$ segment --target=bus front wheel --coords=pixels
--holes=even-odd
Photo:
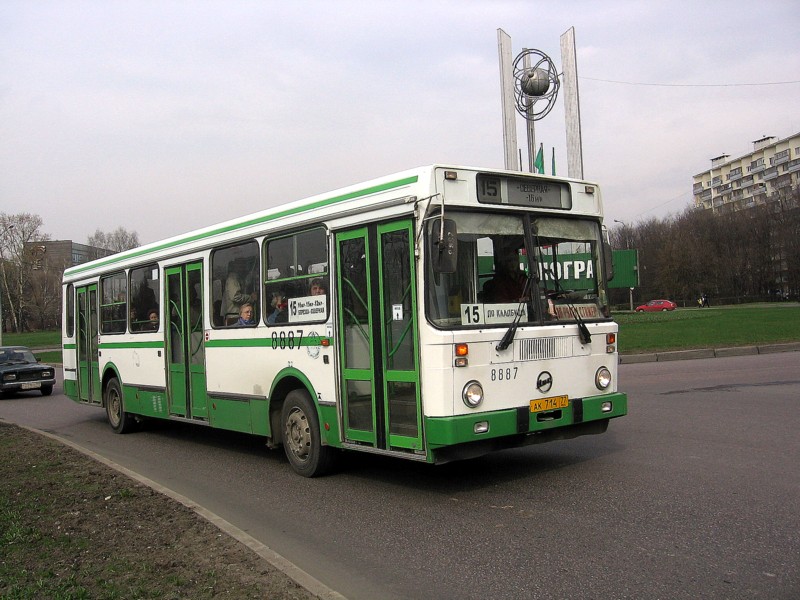
[[[113,378],[108,381],[105,392],[105,404],[108,421],[114,432],[122,434],[127,433],[133,430],[136,423],[133,415],[125,412],[121,387],[118,379]]]
[[[322,445],[320,428],[316,408],[310,396],[306,390],[293,390],[286,396],[281,413],[281,419],[283,430],[283,444],[285,453],[294,471],[305,477],[313,477],[321,475],[328,471],[332,465],[334,449]]]

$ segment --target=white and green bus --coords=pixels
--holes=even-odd
[[[611,276],[610,250],[604,239],[600,190],[594,183],[515,172],[435,165],[396,174],[292,203],[72,267],[63,274],[63,356],[65,393],[75,401],[104,408],[113,431],[128,432],[149,419],[166,419],[262,436],[269,447],[283,447],[292,469],[307,477],[328,471],[337,452],[346,448],[437,464],[500,449],[606,431],[610,419],[627,414],[627,395],[617,391],[617,326],[609,314],[607,283]]]

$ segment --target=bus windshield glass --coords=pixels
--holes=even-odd
[[[463,212],[449,211],[446,218],[455,222],[457,233],[457,267],[453,273],[434,272],[431,259],[427,261],[426,312],[431,324],[441,328],[458,328],[472,326],[506,326],[516,320],[519,325],[539,325],[604,319],[608,316],[607,297],[603,271],[600,225],[592,220],[505,213]],[[439,219],[428,221],[426,234],[436,240],[440,230]],[[425,248],[435,248],[436,244],[429,241]]]

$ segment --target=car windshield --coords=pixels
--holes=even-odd
[[[0,348],[0,365],[36,363],[36,359],[33,354],[29,350],[22,348]]]
[[[449,328],[469,326],[506,325],[519,318],[519,324],[549,324],[576,321],[576,315],[585,320],[607,318],[607,297],[602,269],[600,228],[597,222],[589,220],[504,214],[450,211],[445,218],[454,221],[457,231],[457,265],[454,273],[436,273],[431,260],[427,261],[426,309],[429,320],[438,327]],[[435,247],[440,229],[439,219],[430,220],[427,230],[429,249]]]

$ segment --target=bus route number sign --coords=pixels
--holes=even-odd
[[[493,175],[478,174],[476,179],[477,189],[477,198],[480,203],[513,205],[518,206],[563,209],[570,209],[572,204],[569,192],[569,186],[561,182],[542,179],[515,177],[501,177]]]

